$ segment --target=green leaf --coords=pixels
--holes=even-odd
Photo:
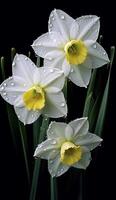
[[[29,166],[27,152],[28,152],[27,137],[26,129],[24,125],[23,126],[22,122],[19,121],[19,129],[21,138],[22,148],[23,148],[23,152],[25,163],[26,170],[28,182],[29,186],[30,184],[30,175]]]
[[[16,54],[16,49],[15,48],[11,48],[11,63],[13,61],[14,57]]]
[[[93,95],[94,88],[95,84],[96,78],[97,69],[94,69],[92,73],[91,79],[87,90],[87,93],[84,106],[83,115],[84,116],[88,116],[90,111],[91,111],[91,107],[92,107],[94,102]]]
[[[85,102],[83,114],[83,117],[88,117],[89,113],[90,112],[92,108],[94,103],[93,96],[93,92],[90,92],[90,93],[87,97]]]
[[[100,109],[98,116],[97,123],[96,121],[95,134],[96,134],[100,136],[101,136],[103,129],[105,117],[106,112],[107,108],[108,96],[109,92],[109,88],[110,80],[111,70],[113,62],[115,51],[115,47],[111,47],[111,59],[110,63],[109,67],[110,65],[109,73],[107,81],[104,92],[101,104]]]
[[[99,108],[101,100],[101,92],[97,97],[93,106],[90,112],[88,117],[89,121],[89,130],[92,132],[94,132],[94,129],[98,114],[99,110]]]
[[[35,200],[36,198],[36,194],[37,190],[38,182],[39,177],[40,169],[41,160],[39,159],[37,160],[35,160],[33,174],[31,189],[30,196],[29,200]],[[41,143],[43,140],[45,136],[49,123],[49,118],[45,117],[43,117],[42,124],[40,130],[39,138],[38,143]]]
[[[6,79],[5,78],[5,68],[4,70],[5,62],[5,58],[3,57],[1,57],[0,64],[1,64],[1,68],[2,80]]]

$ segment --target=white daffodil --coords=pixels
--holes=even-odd
[[[49,19],[48,25],[49,31],[38,38],[34,42],[32,46],[36,54],[41,57],[45,58],[44,63],[45,66],[57,67],[63,70],[65,75],[69,78],[72,82],[81,87],[87,87],[90,80],[91,73],[91,69],[97,68],[102,66],[109,62],[108,56],[106,52],[101,45],[96,42],[99,32],[100,24],[99,17],[93,15],[89,15],[80,17],[75,20],[71,17],[61,10],[56,10],[56,9],[51,12]]]
[[[47,134],[47,140],[46,140],[40,144],[38,146],[35,151],[34,156],[34,157],[39,158],[47,159],[48,161],[48,169],[52,177],[57,176],[59,176],[66,172],[71,166],[74,167],[79,168],[86,169],[89,164],[91,160],[91,155],[90,151],[94,149],[96,147],[101,143],[102,139],[96,135],[89,132],[88,133],[89,125],[87,118],[81,118],[70,122],[69,124],[57,122],[51,122],[48,129]]]
[[[45,114],[46,116],[56,118],[61,117],[67,114],[67,106],[65,101],[64,96],[61,90],[63,88],[64,82],[64,76],[63,72],[58,69],[48,68],[43,67],[37,68],[35,64],[27,57],[23,55],[19,55],[17,54],[14,59],[12,66],[12,70],[13,76],[5,80],[0,86],[0,93],[3,98],[9,103],[14,106],[15,111],[19,119],[20,120],[25,124],[29,124],[34,122],[41,114]]]

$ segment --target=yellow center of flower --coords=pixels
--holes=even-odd
[[[82,64],[85,60],[87,56],[87,48],[82,40],[72,40],[70,41],[66,44],[64,48],[65,54],[67,61],[71,64]]]
[[[68,142],[64,142],[61,147],[60,156],[61,162],[67,165],[69,165],[69,166],[74,164],[80,160],[82,155],[82,151],[81,147],[76,145],[71,142],[67,141]]]
[[[33,86],[29,89],[23,94],[23,99],[25,106],[28,110],[35,110],[33,111],[37,110],[41,110],[45,105],[45,94],[42,88],[43,87],[37,86],[39,85],[35,85]]]

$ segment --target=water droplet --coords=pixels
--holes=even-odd
[[[43,72],[45,73],[46,71],[44,68]]]
[[[57,142],[55,140],[50,143],[54,145],[57,143]]]
[[[74,72],[73,68],[72,70],[71,68],[71,73]]]
[[[9,77],[9,80],[12,80],[13,78],[14,77]]]
[[[15,62],[13,62],[12,64],[13,68],[15,66]]]
[[[41,43],[38,43],[39,46],[41,46]]]
[[[51,61],[53,59],[50,57],[47,59]]]
[[[12,82],[11,85],[12,86],[16,85]]]
[[[46,151],[48,149],[43,149],[43,151]]]
[[[33,113],[32,115],[32,119],[34,117]]]
[[[52,18],[54,16],[52,12],[51,15]]]
[[[52,18],[53,22],[55,19],[53,16]]]
[[[53,73],[55,71],[52,69],[50,69],[50,72]]]
[[[3,95],[6,96],[6,92],[4,92]]]
[[[98,46],[95,44],[92,46],[95,48]]]
[[[5,97],[6,101],[10,99],[7,97],[6,98]]]
[[[65,105],[64,101],[61,105],[61,107],[64,107]]]
[[[52,31],[51,27],[50,29],[49,27],[49,33],[53,32]]]
[[[3,84],[5,88],[7,85],[6,83]]]
[[[19,120],[20,119],[20,115],[18,115]]]
[[[106,55],[106,52],[102,53],[105,55]]]
[[[51,134],[53,135],[54,133],[52,130]]]
[[[2,85],[1,90],[4,90],[4,87]]]
[[[49,118],[45,118],[45,122],[47,119]]]
[[[28,59],[26,56],[25,58],[26,62]]]
[[[64,19],[64,15],[61,15],[61,19]]]
[[[49,25],[50,29],[53,25],[51,24]]]

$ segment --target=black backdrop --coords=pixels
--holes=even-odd
[[[101,17],[101,28],[100,33],[104,36],[103,45],[108,52],[111,45],[115,45],[116,38],[115,23],[115,7],[113,1],[104,2],[92,1],[93,2],[85,1],[70,1],[60,2],[38,1],[33,0],[31,3],[23,1],[8,2],[2,1],[0,5],[0,56],[5,56],[9,59],[10,49],[12,47],[16,47],[18,53],[26,54],[31,48],[30,46],[37,37],[43,33],[47,32],[47,22],[50,11],[55,8],[62,9],[74,18],[88,14],[95,14]],[[112,71],[108,107],[103,135],[104,141],[102,147],[98,151],[97,161],[93,160],[88,170],[87,168],[85,185],[86,187],[83,199],[90,199],[94,200],[99,199],[99,200],[107,198],[112,199],[115,194],[115,146],[115,112],[116,108],[115,104],[116,100],[115,95],[115,65],[114,63]],[[0,180],[1,184],[0,191],[1,199],[6,200],[7,198],[16,199],[26,199],[27,195],[26,186],[27,182],[26,181],[25,168],[23,162],[24,162],[20,154],[17,156],[14,150],[8,125],[7,124],[7,118],[4,107],[5,103],[1,98],[0,101],[0,132],[1,136],[0,141],[0,151],[1,155],[0,170]],[[67,174],[58,179],[59,187],[59,200],[66,198],[68,199],[73,198],[77,199],[76,195],[77,187],[79,187],[76,172],[70,170],[68,175]],[[72,119],[81,115],[83,99],[85,95],[85,89],[78,89],[74,87],[77,91],[77,97],[75,98],[78,115],[75,111],[75,106],[69,106],[72,109],[70,118]],[[43,199],[49,197],[48,178],[47,170],[42,175],[43,177],[39,185],[40,199]],[[68,176],[73,179],[73,184],[71,184],[67,192],[65,185],[68,179]],[[11,66],[8,65],[7,71],[11,74]],[[29,133],[29,137],[31,140],[31,133]]]

